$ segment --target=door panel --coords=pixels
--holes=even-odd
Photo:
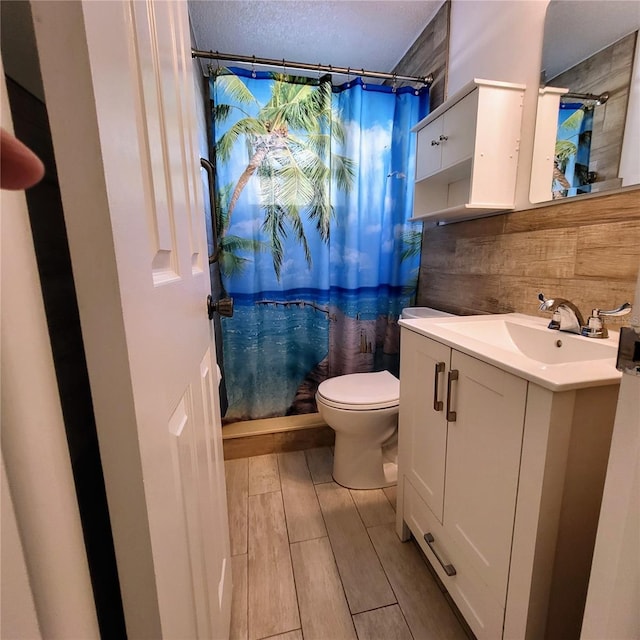
[[[193,629],[193,637],[204,638],[210,636],[206,577],[204,564],[202,560],[204,553],[198,501],[198,466],[196,421],[193,415],[192,389],[188,388],[169,420],[168,428],[173,437],[172,455],[173,461],[172,468],[173,482],[179,492],[178,498],[187,524],[188,545],[191,579],[189,598],[193,600],[195,604],[197,635]]]
[[[223,629],[230,615],[230,598],[225,597],[231,588],[230,564],[227,560],[227,555],[221,554],[215,545],[209,542],[207,536],[214,532],[220,535],[218,524],[219,512],[226,515],[227,509],[222,446],[220,416],[218,401],[218,378],[211,351],[207,350],[200,364],[200,391],[198,397],[203,420],[196,449],[198,455],[199,511],[202,521],[201,525],[206,572],[207,591],[210,602],[210,622],[213,636],[215,630]]]
[[[175,254],[176,218],[173,203],[175,197],[182,198],[189,223],[181,232],[186,232],[188,240],[189,267],[194,274],[202,272],[204,263],[200,237],[202,210],[199,194],[200,183],[196,182],[193,167],[198,155],[193,135],[184,132],[195,130],[196,122],[189,100],[193,98],[193,89],[189,64],[178,52],[189,49],[189,42],[184,40],[186,18],[178,3],[160,7],[150,2],[134,2],[132,6],[133,28],[135,32],[137,52],[136,60],[145,117],[144,123],[145,143],[142,147],[146,187],[150,194],[149,219],[151,240],[156,244],[153,262],[154,283],[163,284],[178,277],[178,258]],[[182,128],[166,126],[176,114],[183,124]],[[175,39],[177,48],[167,52],[166,43]],[[182,174],[174,172],[186,166],[189,170]],[[174,155],[171,165],[166,165],[166,158]],[[166,74],[167,66],[174,72]]]
[[[138,54],[137,60],[138,74],[141,79],[141,97],[144,101],[146,136],[145,163],[144,172],[145,186],[150,194],[147,212],[153,251],[152,267],[154,283],[159,284],[177,278],[177,266],[173,252],[174,222],[170,205],[171,196],[169,180],[165,175],[164,152],[168,142],[164,139],[163,122],[164,116],[161,98],[157,90],[161,81],[159,71],[152,62],[158,57],[157,47],[151,41],[149,30],[140,27],[149,21],[146,4],[140,2],[135,8]]]

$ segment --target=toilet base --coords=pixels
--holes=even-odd
[[[362,438],[353,438],[336,431],[334,454],[333,477],[338,484],[351,489],[375,489],[391,486],[397,484],[397,464],[383,459],[383,453],[381,445],[363,446]]]

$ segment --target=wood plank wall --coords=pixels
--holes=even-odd
[[[538,315],[537,294],[543,291],[548,298],[562,297],[573,301],[587,317],[592,308],[611,309],[626,301],[633,302],[640,261],[640,188],[613,194],[566,201],[536,208],[441,226],[424,226],[417,304],[432,307],[461,315],[515,312]],[[626,323],[631,316],[611,320],[611,326]],[[640,301],[631,315],[637,317],[640,312]]]
[[[432,111],[443,103],[445,94],[449,38],[450,0],[447,0],[397,65],[393,71],[399,74],[420,76],[433,75],[434,79],[429,91],[430,101],[430,110]]]

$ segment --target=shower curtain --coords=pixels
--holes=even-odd
[[[593,124],[593,107],[587,107],[583,104],[567,103],[561,103],[559,111],[552,190],[553,198],[557,199],[590,192],[589,162]]]
[[[225,421],[315,412],[315,394],[318,384],[329,376],[386,369],[398,374],[398,315],[414,296],[419,264],[421,224],[409,221],[412,209],[415,140],[409,129],[428,111],[428,90],[371,85],[358,79],[333,88],[330,77],[306,78],[237,69],[218,69],[210,82],[216,166],[216,222],[219,241],[218,257],[224,290],[235,300],[235,316],[222,319],[224,365],[229,401]]]

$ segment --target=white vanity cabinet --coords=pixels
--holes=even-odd
[[[515,189],[520,139],[524,85],[520,85],[476,79],[417,124],[413,130],[417,132],[414,202],[414,218],[447,221],[484,215],[514,208]]]
[[[478,639],[579,637],[579,627],[596,526],[617,393],[615,386],[555,393],[402,326],[401,347],[397,532],[404,541],[412,533]]]

